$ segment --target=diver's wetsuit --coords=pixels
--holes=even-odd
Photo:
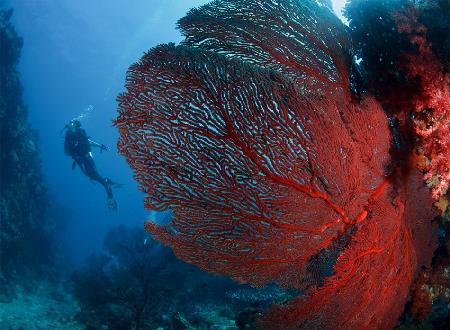
[[[98,182],[103,185],[106,191],[108,199],[112,199],[113,197],[111,186],[112,181],[107,178],[101,177],[97,170],[96,166],[90,152],[91,152],[91,148],[90,144],[89,139],[84,129],[78,127],[75,131],[67,130],[66,132],[64,146],[65,152],[73,158],[75,163],[79,166],[83,173],[91,179]]]

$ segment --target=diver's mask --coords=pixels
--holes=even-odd
[[[77,120],[72,120],[67,124],[66,124],[65,128],[71,130],[71,131],[75,131],[77,129],[81,127],[81,122]]]

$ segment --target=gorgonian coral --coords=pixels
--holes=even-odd
[[[171,247],[180,258],[212,272],[227,275],[241,282],[261,286],[274,282],[285,288],[298,290],[299,296],[283,306],[275,306],[256,324],[265,329],[311,328],[354,329],[393,327],[401,312],[417,267],[428,263],[434,246],[429,224],[433,216],[431,201],[417,171],[409,168],[401,169],[392,164],[389,152],[391,137],[386,116],[377,101],[366,93],[359,102],[352,101],[349,80],[351,44],[345,28],[326,6],[319,6],[315,1],[274,0],[262,1],[220,0],[191,11],[178,23],[186,38],[178,47],[172,44],[155,47],[127,72],[127,92],[119,96],[119,115],[115,122],[121,133],[119,148],[133,169],[142,190],[147,194],[145,204],[151,210],[172,210],[173,218],[166,226],[147,221],[146,228],[158,240]]]

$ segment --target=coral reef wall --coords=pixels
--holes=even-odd
[[[439,245],[434,254],[431,266],[421,271],[416,278],[409,296],[409,300],[397,329],[421,328],[426,329],[447,329],[450,322],[450,275],[450,235],[449,208],[450,192],[449,188],[450,177],[450,0],[411,1],[393,0],[351,0],[346,6],[345,15],[348,19],[356,53],[362,58],[362,65],[367,73],[369,92],[376,96],[390,117],[396,150],[409,151],[415,155],[415,163],[422,172],[427,183],[432,190],[435,206],[442,212],[442,216],[437,218],[439,238]]]
[[[12,11],[1,10],[0,15],[0,164],[0,217],[1,221],[0,232],[0,285],[19,275],[42,273],[48,270],[44,267],[51,265],[53,261],[53,238],[56,231],[56,222],[50,211],[51,207],[46,183],[41,170],[37,138],[36,134],[27,120],[27,108],[22,101],[22,93],[23,89],[17,69],[17,65],[20,55],[23,41],[17,34],[10,22]]]

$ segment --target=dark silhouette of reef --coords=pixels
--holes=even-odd
[[[32,287],[34,282],[29,280],[35,278],[50,277],[56,275],[56,235],[59,227],[55,208],[52,204],[47,184],[42,174],[37,135],[28,122],[27,108],[22,99],[23,88],[16,68],[24,41],[17,34],[10,21],[12,11],[0,10],[0,169],[0,294],[3,300],[9,300],[14,295],[13,282]]]
[[[171,250],[152,240],[142,228],[128,228],[122,224],[108,231],[103,244],[103,253],[91,255],[87,260],[84,267],[74,272],[71,277],[71,288],[81,307],[75,318],[88,329],[98,329],[102,328],[117,329],[247,329],[253,316],[272,303],[272,300],[286,301],[287,293],[273,287],[263,290],[258,290],[238,284],[225,277],[211,275],[177,259]]]

